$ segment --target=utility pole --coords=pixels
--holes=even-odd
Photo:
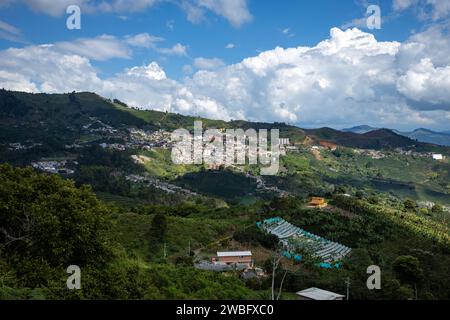
[[[414,283],[415,296],[415,300],[418,300],[418,296],[417,285],[418,284]]]
[[[345,280],[347,290],[345,291],[347,291],[346,295],[346,299],[347,301],[349,300],[349,296],[350,284],[351,284],[350,279],[351,278],[347,277],[346,282]]]
[[[191,254],[191,242],[189,239],[188,251],[188,255],[190,258]]]
[[[164,260],[166,257],[166,242],[164,242],[164,247],[163,251],[164,253],[163,252],[164,256]]]

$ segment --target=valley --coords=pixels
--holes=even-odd
[[[352,298],[357,299],[409,299],[418,294],[423,299],[448,298],[450,203],[450,148],[416,141],[384,129],[360,134],[335,130],[330,128],[304,129],[282,123],[229,122],[130,108],[120,101],[105,99],[93,93],[33,94],[0,90],[0,161],[2,217],[0,221],[5,235],[25,231],[19,222],[29,216],[20,207],[29,206],[39,226],[51,226],[55,232],[51,241],[37,229],[29,234],[27,247],[20,241],[0,246],[0,269],[4,285],[0,290],[0,296],[21,299],[33,297],[65,299],[74,297],[53,288],[61,285],[63,266],[76,258],[87,271],[86,289],[78,298],[137,299],[270,299],[272,262],[279,252],[279,238],[257,227],[257,223],[278,217],[290,228],[298,228],[315,239],[324,239],[345,254],[330,262],[342,267],[327,269],[302,245],[296,244],[292,256],[302,255],[301,262],[280,255],[281,266],[274,273],[278,284],[285,278],[280,299],[289,299],[304,287],[320,287],[337,292],[346,292],[345,279],[352,278]],[[280,138],[290,141],[282,147],[279,174],[272,176],[260,176],[261,165],[242,165],[222,166],[174,164],[171,159],[171,133],[178,128],[193,130],[195,120],[201,120],[206,128],[229,129],[280,129]],[[264,275],[246,278],[237,271],[213,272],[195,268],[199,261],[210,261],[218,251],[252,251],[255,266],[264,271]],[[94,255],[85,261],[79,258],[86,232],[95,226],[103,226],[106,231],[88,237],[98,238],[98,246],[91,252],[106,252],[99,261]],[[51,250],[64,250],[68,240],[58,230],[68,228],[73,214],[67,206],[83,217],[74,231],[73,249],[64,258],[56,259]],[[377,292],[367,290],[365,269],[372,264],[381,265],[385,287]],[[422,274],[415,279],[407,278],[399,265],[403,259],[412,261]],[[308,204],[312,196],[323,198],[328,207],[310,208]],[[51,272],[37,274],[27,267],[27,261]],[[101,286],[96,277],[103,266],[109,270]],[[98,213],[94,222],[84,211]],[[51,249],[54,241],[59,247]],[[6,207],[14,209],[6,214]]]

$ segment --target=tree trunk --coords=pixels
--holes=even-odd
[[[282,280],[280,284],[279,292],[277,296],[277,300],[279,300],[281,296],[282,292],[282,290],[285,278],[288,272],[287,270],[286,270],[282,278]]]

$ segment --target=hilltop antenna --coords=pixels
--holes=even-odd
[[[194,105],[194,118],[199,118],[198,108],[197,105]]]
[[[165,121],[168,116],[171,112],[171,105],[169,105],[169,107],[165,109],[163,113],[164,113],[162,117],[157,124],[161,125],[163,121]]]

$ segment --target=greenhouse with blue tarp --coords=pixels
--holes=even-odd
[[[348,247],[339,243],[334,242],[311,233],[296,226],[279,217],[275,217],[267,219],[262,222],[257,222],[257,227],[263,230],[278,237],[283,245],[285,249],[282,255],[289,259],[293,259],[297,262],[302,261],[302,256],[297,253],[308,252],[314,257],[324,261],[318,265],[322,268],[329,269],[338,269],[342,268],[342,264],[340,261],[351,252],[351,248]]]

